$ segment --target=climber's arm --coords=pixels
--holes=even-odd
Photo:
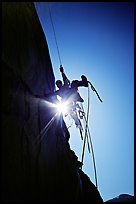
[[[64,72],[64,70],[61,64],[60,68],[60,72],[61,72],[64,84],[65,85],[70,85],[70,81],[69,80],[66,76]]]

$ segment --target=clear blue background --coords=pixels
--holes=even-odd
[[[98,182],[98,189],[104,201],[119,195],[120,193],[134,194],[134,4],[126,2],[119,3],[119,2],[53,2],[48,3],[40,2],[35,3],[37,10],[46,38],[48,45],[53,68],[56,80],[61,78],[59,70],[60,64],[57,51],[53,30],[49,13],[49,5],[50,7],[56,34],[62,64],[68,77],[71,81],[74,79],[80,79],[82,74],[86,75],[98,92],[104,103],[100,102],[94,92],[90,90],[90,103],[89,126],[93,143],[96,162]],[[73,125],[69,130],[71,135],[70,142],[70,146],[76,153],[80,161],[81,160],[82,148],[83,143],[80,137],[78,129]],[[83,170],[90,178],[95,185],[94,169],[93,168],[92,156],[86,148],[84,162]],[[86,102],[87,100],[87,89],[82,87],[78,89]],[[72,122],[67,118],[65,118],[68,127]],[[84,105],[85,111],[87,104],[85,101]]]

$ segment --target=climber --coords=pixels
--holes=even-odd
[[[60,71],[62,75],[63,80],[63,84],[61,80],[57,80],[56,82],[56,86],[60,89],[57,90],[53,93],[51,93],[45,96],[50,96],[57,95],[61,97],[62,101],[67,101],[68,99],[69,103],[75,102],[73,103],[78,102],[84,102],[84,101],[80,95],[78,91],[78,87],[83,87],[81,86],[88,87],[88,83],[87,79],[83,74],[81,77],[82,80],[81,81],[75,80],[74,79],[71,83],[71,85],[69,80],[66,76],[64,72],[64,70],[62,66],[61,64],[60,69]]]
[[[83,130],[82,125],[80,119],[82,119],[85,112],[81,111],[81,108],[77,102],[79,102],[83,103],[84,101],[80,95],[78,91],[78,87],[88,87],[88,83],[87,79],[83,74],[81,77],[82,80],[74,80],[70,83],[69,79],[67,77],[64,72],[62,65],[60,65],[60,71],[62,75],[63,83],[61,80],[57,80],[56,83],[56,85],[58,88],[59,89],[52,93],[50,93],[45,95],[45,97],[48,97],[57,95],[61,97],[61,101],[63,104],[63,102],[67,104],[67,114],[64,116],[66,116],[69,114],[71,117],[75,122],[76,127],[79,128],[80,133],[81,137],[82,141],[83,139],[82,132]]]
[[[70,85],[70,82],[66,76],[64,72],[64,70],[61,64],[60,68],[60,72],[61,72],[64,84],[64,86],[66,89],[67,91],[69,88],[69,92],[68,96],[66,91],[66,95],[70,98],[69,99],[74,102],[78,101],[80,102],[84,102],[84,101],[81,97],[78,91],[78,87],[83,86],[88,87],[88,83],[86,77],[82,75],[82,81],[75,80],[74,79]]]

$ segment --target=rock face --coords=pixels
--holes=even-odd
[[[127,194],[120,194],[120,195],[114,198],[107,201],[105,202],[134,202],[134,196]]]
[[[56,110],[50,105],[57,100],[56,97],[51,97],[48,101],[44,99],[44,95],[55,90],[55,80],[46,39],[41,26],[33,3],[27,3],[23,2],[15,3],[3,3],[2,4],[2,90],[2,175],[2,199],[5,201],[94,201],[102,202],[102,199],[98,191],[87,175],[80,169],[80,163],[73,151],[71,151],[68,141],[69,133],[63,120],[56,114]]]

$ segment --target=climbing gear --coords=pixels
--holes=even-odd
[[[90,81],[87,82],[91,85],[91,89],[95,92],[97,96],[101,103],[102,102],[103,102],[98,93]]]

